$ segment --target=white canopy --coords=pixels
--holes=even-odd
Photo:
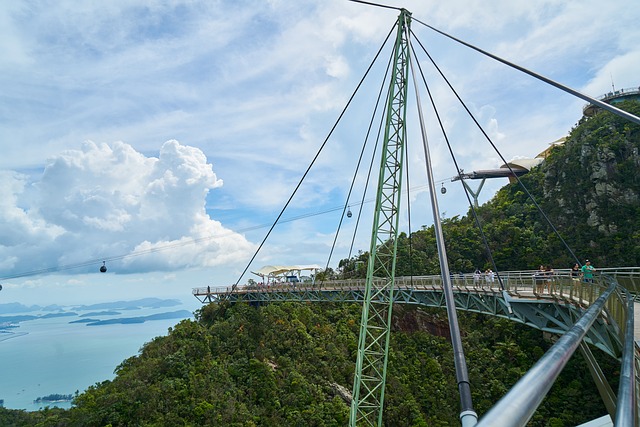
[[[513,169],[525,169],[528,173],[533,167],[537,166],[545,160],[541,157],[537,157],[533,159],[524,158],[511,160],[508,164]],[[499,168],[504,169],[508,168],[507,165],[503,165]]]
[[[323,269],[317,265],[290,265],[286,266],[280,265],[268,265],[263,267],[256,271],[251,272],[261,277],[273,277],[296,271],[315,271]]]

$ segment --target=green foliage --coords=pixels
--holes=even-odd
[[[554,151],[542,169],[544,180],[545,207],[565,237],[575,241],[575,247],[580,248],[583,256],[591,259],[601,266],[639,265],[640,251],[631,236],[637,235],[640,225],[640,177],[637,172],[640,165],[640,126],[607,112],[601,112],[573,129],[566,143]],[[633,114],[640,115],[640,103],[629,101],[615,105]]]

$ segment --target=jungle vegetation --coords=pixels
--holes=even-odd
[[[584,119],[571,131],[564,144],[552,147],[543,163],[520,178],[526,190],[517,182],[506,185],[487,203],[461,217],[444,218],[443,225],[450,271],[472,273],[477,267],[483,271],[488,268],[500,271],[536,269],[540,265],[551,266],[556,269],[569,268],[577,261],[582,263],[588,258],[596,267],[640,266],[640,143],[640,126],[607,112],[601,112],[592,118]],[[440,274],[434,230],[432,226],[399,235],[396,276]],[[341,261],[335,274],[345,277],[362,277],[366,274],[367,252],[361,252],[356,256]],[[640,102],[626,101],[615,105],[640,117]],[[483,244],[478,222],[481,226],[496,266],[491,264],[487,249]],[[566,249],[563,240],[572,251]]]

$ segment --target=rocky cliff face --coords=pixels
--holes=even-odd
[[[600,265],[616,266],[629,265],[640,265],[640,251],[638,242],[640,238],[640,126],[607,112],[601,112],[592,118],[585,119],[572,130],[564,145],[554,149],[540,169],[544,177],[543,192],[544,205],[563,234],[577,238],[579,252],[591,258],[597,259]],[[617,106],[640,117],[640,102],[628,101]]]
[[[395,305],[393,311],[393,329],[398,331],[409,332],[421,331],[428,332],[432,335],[443,337],[450,341],[450,333],[448,320],[445,313],[440,312],[438,315],[431,313],[427,313],[411,306]]]

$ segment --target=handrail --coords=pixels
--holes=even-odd
[[[548,392],[556,379],[604,307],[606,302],[617,287],[617,283],[612,283],[577,321],[575,325],[560,338],[530,370],[510,389],[508,393],[481,418],[476,427],[514,427],[525,426]]]
[[[506,293],[519,298],[559,299],[584,307],[594,302],[605,288],[599,284],[601,277],[612,277],[619,282],[622,274],[629,276],[629,272],[612,271],[605,274],[596,273],[595,282],[591,283],[572,276],[569,269],[556,270],[550,275],[541,275],[535,270],[501,272],[500,276]],[[204,297],[202,303],[226,299],[232,294],[239,295],[271,293],[275,292],[326,291],[355,290],[364,289],[365,279],[343,279],[326,281],[322,285],[309,283],[277,283],[242,285],[234,289],[230,286],[224,287],[202,287],[193,289],[193,296]],[[497,278],[490,276],[477,277],[472,274],[452,274],[453,292],[488,293],[502,292]],[[442,290],[442,278],[438,275],[430,276],[396,277],[394,288],[398,290]],[[626,319],[626,310],[616,299],[607,303],[608,315],[622,328]]]
[[[598,270],[601,274],[605,274],[614,277],[620,286],[628,290],[636,299],[640,293],[640,267],[623,267],[621,268],[603,268]]]
[[[640,289],[640,267],[617,267],[613,268],[599,268],[596,273],[614,277],[622,287],[634,294],[634,288]],[[488,285],[492,287],[498,287],[497,272],[493,282],[487,279],[484,274],[478,280],[474,280],[474,275],[470,273],[451,273],[453,286],[484,288]],[[531,287],[532,280],[538,271],[534,270],[523,270],[519,271],[504,271],[499,273],[502,278],[517,288],[521,286]],[[410,276],[396,277],[396,285],[408,285],[412,283],[419,285],[428,283],[433,286],[441,286],[441,275],[428,275],[426,276]],[[268,290],[280,287],[313,287],[318,288],[319,284],[313,284],[302,282],[297,283],[277,282],[266,285],[258,285],[252,289]],[[322,287],[334,287],[339,286],[346,287],[356,285],[360,283],[364,284],[364,278],[360,279],[342,279],[325,281]],[[552,281],[561,282],[570,277],[570,269],[555,269],[552,276]],[[227,287],[231,291],[231,286],[224,286],[208,287],[212,293],[222,293]],[[204,294],[207,287],[193,288],[193,294]],[[241,286],[241,288],[247,289],[247,285]]]
[[[582,286],[575,286],[575,282],[571,280],[569,270],[557,270],[550,276],[537,276],[538,271],[532,270],[525,271],[513,271],[499,273],[507,291],[514,293],[523,291],[542,294],[542,290],[537,288],[538,280],[544,280],[546,286],[544,290],[546,294],[564,297],[579,297],[588,302],[592,302],[599,293]],[[342,288],[347,289],[364,287],[366,279],[340,279],[323,282],[322,287],[318,284],[306,283],[271,282],[267,284],[241,285],[235,288],[233,293],[257,293],[307,289],[318,290],[336,290]],[[471,274],[458,274],[451,274],[451,280],[454,291],[469,290],[497,292],[501,291],[497,276],[475,276]],[[396,277],[394,287],[402,289],[442,289],[442,279],[440,275],[431,275],[427,276],[412,276]],[[193,289],[193,295],[222,294],[230,293],[231,286],[216,287],[201,287]]]
[[[629,96],[636,95],[640,94],[640,87],[634,87],[630,88],[625,88],[614,90],[599,96],[596,98],[597,100],[606,102],[606,101],[620,97],[624,97]],[[583,108],[583,112],[594,105],[593,103],[587,103]]]

